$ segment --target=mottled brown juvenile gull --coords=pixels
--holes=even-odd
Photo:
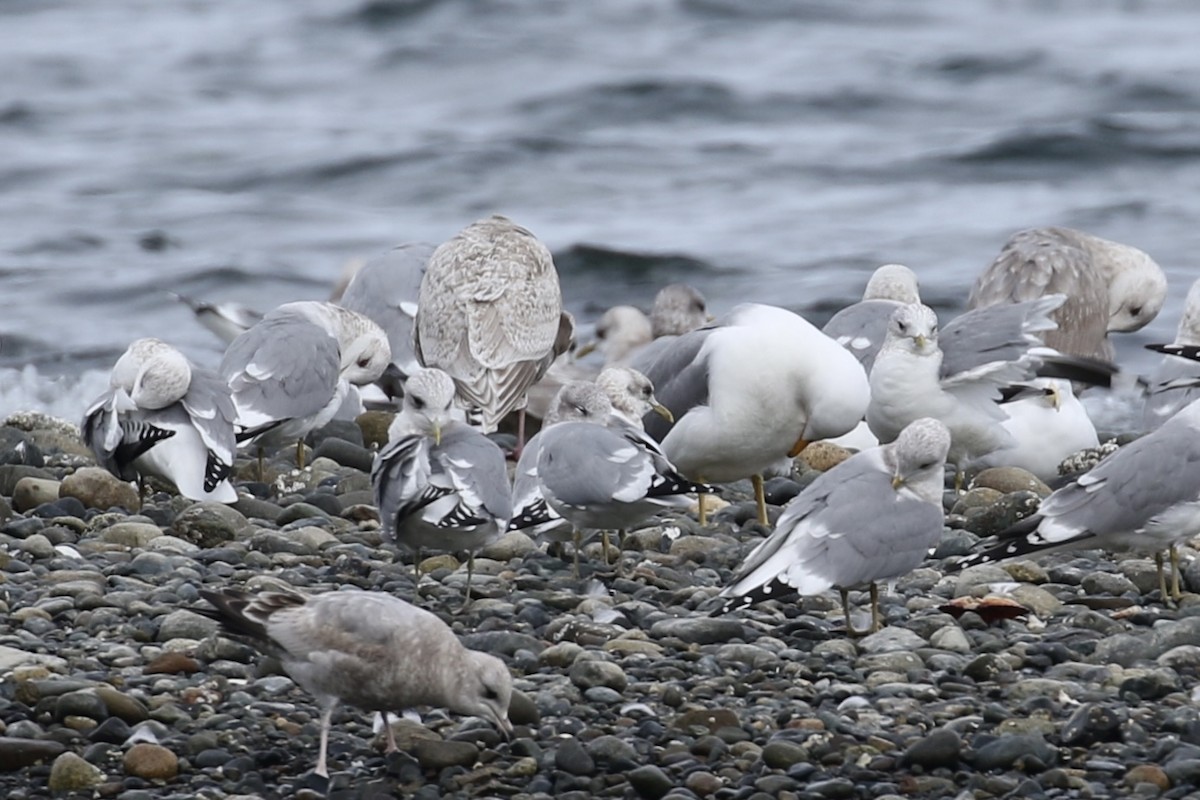
[[[418,571],[422,550],[468,553],[468,576],[466,597],[469,602],[474,552],[501,537],[512,516],[512,503],[504,454],[494,442],[456,417],[454,384],[448,375],[437,369],[419,369],[406,381],[402,409],[389,427],[389,441],[376,455],[370,476],[385,536],[415,553],[414,572]]]
[[[646,431],[661,442],[663,451],[681,473],[702,483],[723,482],[753,478],[760,522],[768,523],[762,487],[762,471],[800,452],[809,442],[839,436],[853,429],[865,413],[870,393],[865,373],[853,355],[795,313],[774,306],[747,304],[738,307],[715,325],[687,333],[669,342],[651,363],[636,367],[652,381],[659,401],[675,416],[673,424],[647,416]]]
[[[384,390],[391,396],[396,396],[401,383],[419,367],[415,354],[413,327],[416,314],[420,286],[426,265],[435,248],[432,244],[410,243],[395,247],[367,261],[352,277],[339,302],[341,306],[361,314],[373,320],[386,334],[391,352],[392,367],[385,373],[385,380],[391,378]]]
[[[1008,559],[1074,548],[1098,548],[1121,551],[1128,550],[1155,554],[1163,597],[1167,596],[1160,552],[1169,548],[1175,570],[1171,597],[1179,598],[1178,560],[1174,545],[1200,534],[1200,401],[1194,401],[1154,431],[1120,448],[1091,469],[1044,499],[1037,513],[1001,534],[999,543],[958,563],[957,569]]]
[[[218,371],[231,388],[237,414],[238,442],[270,440],[276,442],[297,441],[297,463],[303,467],[301,441],[307,433],[330,422],[352,388],[377,381],[392,358],[384,331],[367,317],[329,303],[305,301],[281,305],[229,344]]]
[[[1054,315],[1058,328],[1047,333],[1045,345],[1067,354],[1112,361],[1113,351],[1107,333],[1137,331],[1156,317],[1165,299],[1167,286],[1164,272],[1147,254],[1135,248],[1068,228],[1050,227],[1019,231],[1008,240],[996,260],[976,279],[968,299],[969,309],[1025,301],[1056,293],[1066,294],[1066,302]]]
[[[1192,284],[1188,292],[1174,342],[1169,345],[1147,345],[1149,349],[1165,353],[1164,358],[1147,377],[1147,393],[1144,401],[1142,421],[1144,431],[1153,430],[1185,406],[1200,397],[1200,365],[1195,361],[1172,354],[1188,349],[1200,347],[1200,279]]]
[[[442,369],[453,378],[459,397],[467,408],[479,410],[484,433],[493,432],[509,412],[525,408],[527,390],[546,372],[555,358],[569,348],[573,334],[573,320],[563,312],[558,276],[548,249],[530,232],[500,215],[473,223],[433,252],[420,287],[415,340],[417,358],[424,366]]]
[[[949,431],[937,420],[922,418],[908,425],[894,443],[861,452],[825,472],[786,505],[773,533],[751,552],[720,596],[728,598],[716,613],[723,613],[766,600],[818,594],[835,587],[841,593],[848,634],[853,635],[847,594],[852,587],[870,584],[872,632],[881,628],[876,581],[892,581],[917,568],[942,532],[944,468],[950,441]]]
[[[236,443],[234,428],[235,411],[228,386],[213,372],[190,364],[182,353],[160,340],[145,338],[132,342],[111,371],[109,389],[89,405],[82,424],[83,440],[96,453],[97,463],[124,480],[140,475],[152,475],[173,482],[182,496],[199,501],[237,502],[237,495],[228,479],[235,459]]]
[[[201,589],[199,594],[215,608],[193,610],[218,621],[228,633],[279,659],[285,672],[316,700],[321,709],[320,745],[315,773],[327,778],[328,738],[333,710],[342,702],[367,711],[396,712],[420,706],[444,707],[454,712],[489,720],[507,734],[513,729],[507,715],[512,692],[512,678],[505,664],[494,656],[465,648],[447,625],[431,613],[415,607],[389,594],[356,590],[336,591],[313,596],[274,591],[255,594],[234,590],[214,591]],[[393,730],[387,725],[387,752],[397,751]]]

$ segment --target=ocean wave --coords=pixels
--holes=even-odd
[[[1158,159],[1189,159],[1200,155],[1200,127],[1195,122],[1185,125],[1150,125],[1136,119],[1134,115],[1106,115],[1078,124],[1024,128],[1006,132],[988,141],[951,156],[949,160],[969,164],[1051,163],[1060,164],[1086,164]]]
[[[1047,60],[1044,52],[1037,50],[985,54],[981,53],[959,53],[947,55],[932,62],[929,66],[930,71],[955,80],[967,82],[997,76],[1022,73],[1045,64]]]
[[[0,368],[0,420],[17,411],[36,411],[75,422],[81,420],[88,404],[108,387],[108,371],[96,369],[86,371],[78,375],[44,375],[34,365],[27,365],[22,368]]]
[[[558,272],[574,274],[599,273],[616,276],[621,275],[638,277],[653,274],[656,280],[665,283],[701,274],[718,272],[717,266],[689,255],[670,253],[651,253],[619,250],[596,245],[580,243],[553,254]]]

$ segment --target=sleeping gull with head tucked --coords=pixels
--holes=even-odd
[[[328,424],[338,412],[352,387],[377,381],[392,358],[387,339],[381,328],[365,316],[329,303],[305,301],[280,305],[229,345],[218,371],[231,388],[237,414],[238,442],[297,441],[297,464],[303,468],[302,439],[307,433]]]
[[[1066,302],[1054,315],[1058,328],[1046,334],[1046,345],[1067,354],[1112,361],[1113,351],[1107,333],[1137,331],[1156,317],[1165,299],[1167,286],[1164,272],[1147,254],[1135,248],[1068,228],[1050,227],[1019,231],[1010,238],[995,261],[976,279],[968,299],[970,309],[1031,300],[1056,292],[1067,296]]]
[[[1180,598],[1178,557],[1174,545],[1200,534],[1200,401],[1194,401],[1154,431],[1126,445],[1043,500],[1037,513],[1000,535],[999,543],[958,563],[957,569],[1008,559],[1073,548],[1096,548],[1153,552],[1158,565],[1160,586],[1164,597],[1168,596],[1162,569],[1161,551],[1168,548],[1175,573],[1170,597]]]
[[[508,733],[513,729],[507,715],[512,693],[512,677],[503,662],[494,656],[465,648],[447,625],[431,613],[385,593],[347,589],[308,597],[294,592],[269,591],[256,594],[228,589],[220,592],[203,589],[199,592],[214,608],[195,608],[196,612],[218,621],[227,632],[278,658],[285,672],[316,700],[321,710],[320,744],[315,773],[326,778],[328,741],[333,711],[342,702],[368,711],[391,712],[422,706],[441,706],[457,713],[481,717]],[[387,725],[387,753],[397,751],[393,730]]]
[[[1175,355],[1190,348],[1194,349],[1200,347],[1200,280],[1196,280],[1189,290],[1174,342],[1166,345],[1147,345],[1148,349],[1164,353],[1164,358],[1147,377],[1147,393],[1144,401],[1142,421],[1143,429],[1147,431],[1156,428],[1181,409],[1200,396],[1200,365],[1193,360]]]
[[[839,436],[853,429],[866,411],[870,393],[866,375],[853,355],[801,317],[780,307],[745,303],[715,324],[672,339],[650,363],[632,365],[652,380],[658,400],[675,416],[673,424],[647,416],[645,430],[660,441],[665,454],[681,473],[699,482],[726,482],[752,477],[760,522],[768,523],[761,474],[782,460],[797,455],[809,442]]]
[[[512,503],[504,454],[494,442],[461,420],[461,411],[454,407],[455,387],[449,376],[437,369],[417,369],[405,384],[402,409],[389,428],[389,441],[376,455],[371,473],[375,501],[380,513],[384,536],[415,552],[414,573],[419,578],[420,553],[427,549],[448,552],[468,551],[467,603],[469,602],[474,552],[501,537],[512,516]]]
[[[209,370],[191,365],[182,353],[158,339],[140,339],[132,342],[111,371],[109,390],[90,404],[81,427],[84,441],[96,453],[97,463],[124,480],[139,475],[153,475],[173,482],[182,496],[199,501],[237,502],[237,494],[228,480],[235,459],[234,407],[228,386]]]
[[[500,215],[475,222],[434,250],[421,283],[416,322],[416,356],[423,366],[443,369],[454,381],[463,406],[480,414],[483,433],[494,432],[508,412],[525,409],[527,390],[543,376],[557,356],[567,351],[573,338],[574,321],[563,309],[558,277],[550,252],[531,232]],[[522,445],[524,414],[519,417],[518,448]]]
[[[848,634],[853,635],[847,593],[854,587],[869,583],[873,632],[881,628],[876,581],[893,581],[916,568],[942,533],[944,468],[950,441],[949,431],[938,421],[924,417],[906,426],[894,443],[857,453],[820,476],[787,504],[773,532],[749,554],[721,595],[727,599],[716,613],[723,613],[766,600],[818,594],[835,587],[841,593]]]

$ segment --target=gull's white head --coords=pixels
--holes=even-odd
[[[688,284],[676,283],[663,287],[657,294],[650,314],[653,336],[680,335],[705,325],[710,319],[705,298],[698,290]]]
[[[1135,248],[1106,240],[1099,240],[1103,244],[1095,247],[1097,261],[1109,277],[1109,319],[1107,330],[1111,332],[1129,332],[1139,330],[1155,318],[1165,302],[1167,287],[1166,278],[1161,268],[1145,253]]]
[[[904,428],[890,448],[893,471],[892,485],[894,489],[908,488],[925,500],[940,505],[944,481],[945,465],[951,442],[951,434],[942,422],[925,416],[914,421]]]
[[[162,409],[182,399],[186,394],[190,385],[191,375],[190,363],[180,351],[160,340],[152,338],[144,338],[133,341],[117,361],[110,375],[110,387],[126,392],[137,406],[144,409]]]
[[[578,421],[594,422],[602,424],[613,411],[613,407],[608,397],[602,389],[594,383],[586,381],[573,381],[564,385],[553,398],[544,419],[544,426],[561,422]]]
[[[630,305],[620,305],[608,309],[595,324],[595,340],[579,349],[575,356],[581,357],[594,350],[598,349],[604,356],[606,364],[616,362],[627,357],[632,350],[651,341],[653,337],[650,319],[640,310]]]
[[[414,371],[404,384],[404,396],[401,410],[389,428],[389,437],[394,438],[415,433],[432,436],[439,444],[442,432],[451,421],[457,418],[454,410],[455,386],[449,375],[441,370],[432,368],[422,368]]]
[[[920,303],[919,286],[916,274],[908,267],[898,264],[888,264],[877,268],[868,282],[864,291],[863,300],[890,300],[907,304]]]
[[[897,308],[890,318],[887,332],[883,347],[891,349],[901,349],[919,355],[928,355],[938,350],[938,321],[935,312],[927,306],[920,304],[909,304]]]
[[[643,416],[652,411],[656,412],[669,421],[673,421],[673,416],[670,411],[660,404],[654,395],[653,386],[648,377],[636,370],[625,367],[608,367],[602,371],[596,380],[596,384],[601,388],[611,402],[613,408],[639,427]]]

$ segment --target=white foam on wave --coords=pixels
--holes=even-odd
[[[17,411],[35,411],[78,423],[82,418],[88,404],[108,388],[108,372],[101,370],[88,370],[78,375],[42,375],[33,364],[19,369],[11,368],[0,369],[0,420]]]

